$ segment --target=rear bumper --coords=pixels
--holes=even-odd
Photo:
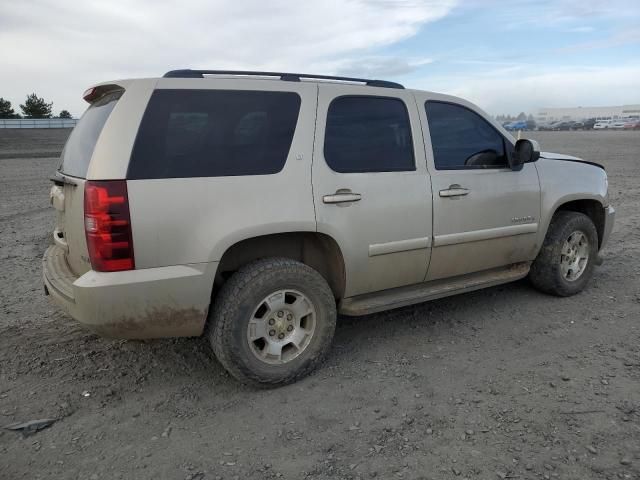
[[[203,331],[208,311],[217,262],[143,269],[119,272],[100,272],[90,271],[79,277],[74,276],[67,264],[64,250],[55,245],[48,248],[43,259],[43,275],[46,288],[52,300],[75,319],[100,335],[116,338],[150,338],[200,335]]]
[[[608,240],[614,225],[615,217],[615,210],[611,205],[605,208],[604,228],[602,240],[600,246],[600,251],[605,246]]]

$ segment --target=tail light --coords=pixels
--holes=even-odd
[[[89,103],[90,103],[95,99],[98,97],[98,88],[96,87],[92,87],[88,89],[83,93],[83,99]]]
[[[131,225],[126,180],[114,180],[112,181],[89,181],[85,182],[84,209],[84,220],[87,245],[90,259],[93,270],[106,272],[130,270],[135,268]]]

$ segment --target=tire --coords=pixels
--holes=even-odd
[[[316,271],[302,263],[287,258],[266,258],[247,264],[230,277],[223,286],[215,300],[209,324],[208,335],[215,355],[228,372],[242,383],[258,387],[273,387],[291,383],[307,375],[321,364],[329,350],[335,329],[337,315],[335,299],[325,279]]]
[[[589,217],[581,213],[569,211],[561,211],[554,214],[542,247],[530,270],[529,277],[534,287],[543,292],[559,296],[570,296],[578,293],[583,290],[593,274],[598,252],[598,238],[595,226]],[[575,247],[574,253],[566,247],[571,244]],[[585,262],[578,260],[587,254]]]

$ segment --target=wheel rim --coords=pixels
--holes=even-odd
[[[274,365],[287,363],[300,355],[308,346],[316,329],[316,312],[312,302],[302,293],[295,290],[287,289],[277,291],[264,298],[258,305],[249,321],[247,329],[247,339],[252,353],[262,362]]]
[[[580,231],[573,231],[566,240],[562,248],[561,253],[560,265],[562,274],[565,280],[570,281],[574,281],[580,278],[586,269],[588,262],[590,249],[588,240],[585,234]]]

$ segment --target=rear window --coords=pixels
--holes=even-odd
[[[161,89],[154,92],[146,109],[131,156],[127,179],[143,179],[261,175],[278,173],[285,166],[295,130],[301,102],[299,95],[292,92],[277,92],[257,91]]]
[[[107,120],[118,100],[122,95],[124,91],[120,90],[106,94],[91,105],[85,112],[78,123],[73,130],[63,150],[61,157],[62,160],[58,170],[67,175],[76,177],[85,178],[88,170],[89,164],[99,136]]]

